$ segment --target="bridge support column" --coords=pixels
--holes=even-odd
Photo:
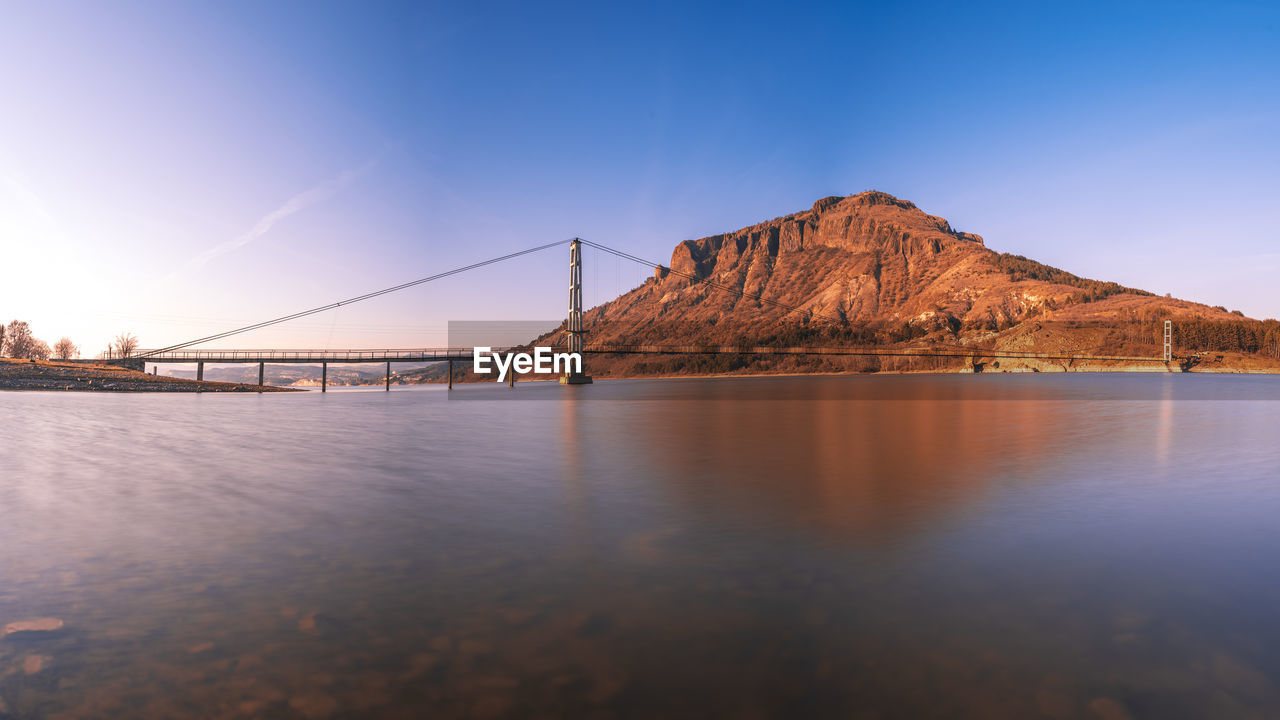
[[[581,239],[575,238],[571,243],[569,310],[566,325],[566,336],[568,353],[576,353],[582,363],[581,372],[572,372],[567,369],[565,375],[561,376],[559,383],[568,385],[591,384],[592,378],[585,374],[584,350],[584,331],[582,315],[582,266]],[[514,373],[512,380],[514,385]]]
[[[448,390],[452,390],[453,384],[453,363],[452,359],[447,361],[448,365]]]
[[[264,373],[265,363],[260,361],[259,365],[258,382],[258,386],[260,387],[264,386]]]
[[[389,392],[390,388],[391,362],[387,360],[386,367],[385,390]]]
[[[204,369],[204,362],[197,362],[197,381],[203,381]]]
[[[322,362],[322,393],[327,391],[327,362]]]

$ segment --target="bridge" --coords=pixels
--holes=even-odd
[[[111,362],[144,371],[146,364],[195,363],[197,380],[203,380],[205,363],[258,364],[258,386],[264,386],[266,364],[308,364],[321,366],[321,392],[327,391],[328,364],[386,363],[385,386],[389,391],[393,363],[445,362],[448,366],[447,385],[452,390],[454,362],[472,362],[473,348],[363,349],[198,349],[193,346],[326,311],[538,251],[568,244],[570,249],[570,273],[568,315],[564,327],[566,344],[555,349],[586,356],[595,354],[698,355],[919,357],[966,358],[978,365],[978,359],[1026,359],[1069,362],[1087,360],[1166,364],[1172,360],[1169,321],[1165,321],[1164,358],[1074,353],[1044,353],[996,350],[938,343],[931,347],[785,347],[729,345],[587,345],[583,316],[583,244],[707,286],[815,318],[814,310],[792,306],[678,271],[596,243],[575,239],[531,248],[353,298],[158,349],[136,351],[125,357],[107,358]],[[583,372],[561,375],[561,385],[591,384],[584,362]],[[492,348],[498,352],[522,351],[527,348]],[[516,373],[511,372],[510,381],[514,385]]]

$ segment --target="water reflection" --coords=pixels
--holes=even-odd
[[[1172,430],[1174,418],[1173,385],[1173,378],[1163,378],[1162,397],[1159,402],[1158,419],[1156,457],[1160,466],[1167,467],[1170,455],[1172,438]]]
[[[1270,578],[1278,542],[1274,402],[1193,402],[1168,378],[1056,378],[1047,384],[968,378],[790,378],[666,383],[600,383],[590,388],[527,387],[503,391],[546,402],[451,402],[434,390],[244,398],[7,394],[0,460],[0,624],[47,616],[66,621],[58,632],[16,633],[0,639],[0,717],[499,717],[503,716],[1232,717],[1276,715],[1280,592]],[[1228,396],[1241,394],[1234,378],[1212,378]],[[1196,377],[1195,398],[1214,389]]]
[[[1124,402],[1108,407],[1056,400],[998,401],[886,401],[861,399],[847,402],[743,401],[723,398],[698,404],[641,404],[623,420],[644,450],[652,474],[670,485],[670,491],[703,512],[731,510],[837,536],[843,541],[872,543],[909,539],[914,532],[929,532],[965,516],[992,488],[1057,476],[1080,459],[1136,440],[1140,430],[1123,426],[1129,411],[1145,412]],[[1115,422],[1099,426],[1094,419],[1109,414]]]

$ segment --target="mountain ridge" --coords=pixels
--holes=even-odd
[[[818,341],[882,345],[944,343],[989,350],[1000,349],[1070,351],[1085,354],[1104,346],[1155,357],[1158,325],[1164,319],[1225,323],[1242,320],[1241,314],[1108,281],[1088,279],[1022,256],[990,249],[980,234],[955,229],[947,219],[926,213],[911,202],[874,189],[853,195],[821,197],[810,208],[730,231],[676,243],[667,266],[660,266],[643,284],[584,312],[589,344],[804,344]],[[615,359],[613,365],[639,366]]]
[[[675,274],[658,269],[653,280],[589,311],[599,321],[620,320],[620,310],[635,310],[637,301],[655,296],[663,317],[695,319],[747,309],[772,319],[778,309],[752,300],[751,296],[800,308],[811,313],[860,323],[897,321],[936,328],[958,321],[964,326],[998,326],[1002,320],[1016,321],[1071,305],[1096,302],[1117,295],[1134,295],[1140,305],[1166,308],[1170,313],[1229,319],[1229,313],[1203,304],[1158,297],[1147,291],[1081,277],[1018,255],[990,250],[980,235],[955,230],[946,219],[924,213],[912,203],[877,190],[852,195],[826,197],[815,202],[812,208],[732,231],[677,243],[668,266]],[[709,280],[738,288],[744,295],[702,302],[699,282]],[[1100,306],[1089,309],[1105,315],[1116,308]]]

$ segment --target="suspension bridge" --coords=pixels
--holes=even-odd
[[[386,363],[386,390],[390,389],[393,363],[447,363],[447,385],[452,388],[455,362],[471,362],[474,348],[457,347],[401,349],[202,349],[197,346],[335,309],[552,248],[568,246],[570,251],[568,315],[564,324],[565,344],[559,348],[584,357],[594,355],[703,355],[917,357],[980,359],[1014,359],[1064,362],[1083,361],[1120,361],[1134,363],[1168,363],[1172,360],[1169,322],[1165,323],[1164,358],[1154,357],[1008,351],[940,344],[910,347],[859,347],[706,345],[588,344],[583,319],[583,245],[692,282],[812,318],[825,317],[808,308],[794,306],[655,263],[598,243],[575,238],[511,253],[355,297],[157,349],[137,350],[124,357],[107,357],[110,362],[145,371],[147,364],[157,365],[169,363],[196,364],[196,379],[204,380],[204,364],[258,364],[258,385],[264,385],[267,364],[304,364],[321,366],[321,392],[327,390],[328,364]],[[585,361],[581,372],[565,373],[559,381],[567,385],[591,384]],[[514,351],[520,348],[493,348],[500,352]],[[512,372],[509,381],[514,385],[516,373]],[[843,319],[825,318],[838,323]]]

